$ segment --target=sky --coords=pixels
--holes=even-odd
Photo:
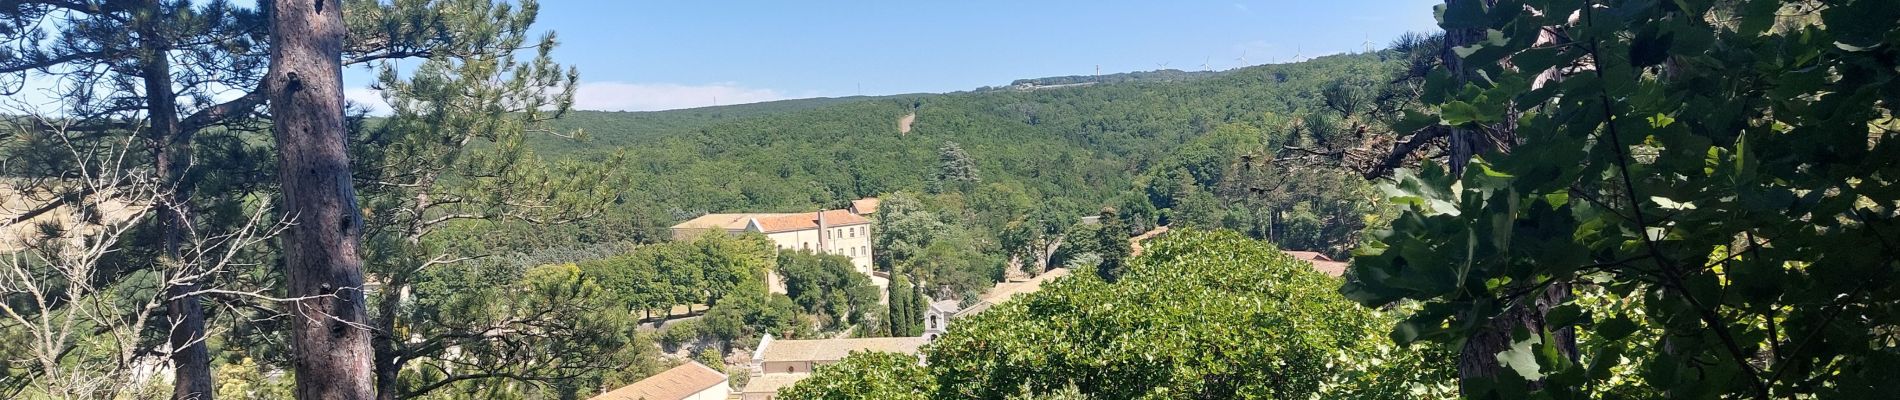
[[[553,53],[555,61],[579,68],[581,80],[575,108],[589,110],[650,111],[799,98],[956,91],[1000,85],[1024,78],[1105,73],[1161,69],[1218,70],[1383,47],[1403,32],[1436,30],[1431,7],[1440,0],[1252,1],[770,1],[542,0],[536,29],[555,32],[561,43]],[[373,74],[360,68],[345,71],[350,99],[379,109],[380,100],[368,86]]]

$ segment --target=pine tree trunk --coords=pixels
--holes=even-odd
[[[401,338],[393,336],[397,315],[396,310],[400,307],[401,291],[396,288],[407,284],[398,280],[393,282],[386,282],[379,300],[379,307],[374,326],[381,331],[372,334],[372,346],[374,354],[375,382],[378,400],[395,400],[400,390],[398,380],[403,361],[400,357],[401,349],[398,342]]]
[[[345,31],[340,0],[273,0],[270,17],[270,69],[266,82],[280,160],[279,176],[283,197],[283,212],[295,222],[281,238],[289,297],[307,298],[292,303],[292,340],[297,395],[298,399],[370,399],[374,391],[370,334],[364,301],[362,261],[359,251],[363,222],[356,203],[345,140],[341,68],[342,47]]]
[[[158,0],[147,0],[140,5],[152,16],[138,25],[141,55],[141,75],[144,84],[153,161],[166,191],[157,206],[163,251],[160,268],[174,269],[176,275],[190,275],[196,273],[183,258],[182,249],[186,242],[190,213],[188,186],[184,181],[184,173],[190,164],[190,140],[182,135],[169,59],[160,29],[162,6]],[[201,287],[200,282],[188,281],[167,288],[167,319],[170,323],[167,340],[174,372],[172,399],[210,400],[213,394],[208,352],[204,343],[206,333],[204,310],[195,292]]]

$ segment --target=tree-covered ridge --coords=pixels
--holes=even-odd
[[[954,141],[985,175],[963,195],[974,198],[1064,199],[1075,207],[1063,213],[1073,216],[1089,214],[1134,187],[1135,177],[1158,166],[1180,165],[1171,160],[1184,145],[1228,125],[1258,149],[1269,149],[1294,139],[1281,133],[1292,117],[1320,109],[1319,93],[1330,82],[1357,75],[1385,76],[1393,66],[1389,53],[1326,56],[1299,63],[1249,67],[1191,80],[1143,80],[1031,91],[964,92],[939,95],[894,96],[753,115],[685,129],[647,129],[634,118],[676,118],[673,113],[578,113],[576,119],[557,122],[561,130],[586,130],[586,139],[543,148],[586,157],[624,151],[632,184],[620,202],[622,213],[649,237],[657,237],[657,228],[703,213],[735,210],[800,211],[839,206],[851,199],[903,190],[925,192],[937,178],[941,146]],[[898,118],[916,113],[911,132],[899,133]],[[1225,168],[1237,158],[1224,151],[1209,162]],[[984,218],[1004,223],[1019,214],[998,214]]]
[[[577,132],[591,140],[577,141],[556,137],[536,137],[528,141],[534,148],[549,156],[560,156],[605,147],[618,147],[640,145],[643,141],[654,137],[685,133],[717,124],[773,114],[796,112],[844,103],[900,97],[928,96],[928,94],[910,95],[827,97],[783,100],[754,103],[659,111],[598,111],[576,110],[565,115],[562,119],[551,124],[552,128],[560,132]]]
[[[1085,272],[1051,282],[1040,291],[1019,297],[980,314],[954,321],[949,332],[924,350],[928,365],[919,368],[931,379],[917,379],[910,370],[873,374],[836,374],[826,369],[853,369],[864,360],[820,368],[816,375],[782,392],[792,398],[913,398],[922,393],[934,398],[1002,398],[1055,395],[1075,391],[1087,398],[1389,398],[1443,397],[1449,393],[1450,360],[1392,344],[1380,334],[1393,320],[1391,315],[1357,306],[1333,293],[1341,283],[1266,244],[1229,231],[1175,231],[1152,243],[1143,255],[1132,259],[1116,282],[1105,282]],[[885,356],[872,354],[872,365],[900,364]],[[858,390],[869,387],[890,391],[866,394]]]

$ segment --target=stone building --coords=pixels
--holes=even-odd
[[[735,234],[754,232],[763,234],[783,250],[807,250],[815,253],[847,256],[861,273],[870,274],[874,264],[871,235],[871,220],[859,211],[857,201],[852,209],[826,210],[802,213],[735,213],[707,214],[681,223],[671,227],[672,236],[677,240],[689,239],[707,232],[717,231]],[[876,200],[871,198],[864,211],[875,212]]]
[[[763,337],[754,352],[750,368],[751,376],[739,396],[744,400],[773,400],[779,390],[809,376],[819,366],[835,363],[853,352],[889,352],[916,355],[921,347],[929,341],[925,338],[919,337],[879,338],[849,338],[806,340],[777,340],[768,334]]]

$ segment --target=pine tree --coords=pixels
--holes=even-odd
[[[42,142],[107,147],[133,134],[149,152],[127,160],[151,164],[168,193],[155,202],[157,241],[127,243],[132,248],[155,248],[152,264],[168,284],[162,295],[169,298],[167,339],[174,364],[174,398],[210,398],[211,380],[201,290],[257,292],[266,288],[231,286],[242,282],[218,282],[219,275],[202,269],[204,261],[182,249],[246,225],[231,213],[256,209],[254,191],[266,188],[269,158],[253,147],[270,141],[244,133],[258,127],[255,117],[266,99],[265,75],[270,28],[261,7],[244,7],[225,2],[140,0],[99,2],[19,1],[0,4],[0,75],[8,82],[60,82],[57,110],[22,110],[32,114],[57,115],[64,138]],[[486,33],[452,34],[443,20],[468,16],[436,2],[329,2],[303,3],[304,8],[352,9],[348,37],[338,37],[335,44],[349,59],[345,65],[388,59],[435,56],[443,43],[463,40]],[[65,164],[49,161],[31,166],[35,175],[57,177]],[[273,310],[277,305],[236,304],[228,310]],[[36,211],[43,213],[74,205],[61,200]],[[240,95],[223,102],[212,101],[233,91]],[[224,302],[246,302],[254,298],[220,298]]]
[[[164,266],[160,274],[180,279],[166,279],[168,337],[174,369],[174,398],[210,398],[211,392],[210,358],[202,341],[206,338],[205,315],[198,293],[208,278],[182,250],[199,235],[215,235],[220,227],[200,226],[193,194],[207,173],[186,174],[194,168],[194,143],[201,132],[243,120],[264,98],[255,90],[222,104],[207,101],[221,87],[251,88],[261,72],[262,19],[257,12],[220,2],[198,7],[188,3],[145,0],[86,5],[63,2],[10,2],[0,7],[0,14],[5,16],[0,36],[7,45],[0,48],[0,74],[65,83],[55,112],[74,124],[66,130],[84,133],[74,141],[112,140],[135,134],[150,151],[146,155],[168,192],[155,202],[159,235],[156,265]],[[40,23],[49,21],[56,40],[45,40]],[[182,56],[192,62],[174,62]]]
[[[372,275],[384,283],[375,290],[372,324],[380,332],[409,332],[409,336],[378,335],[373,339],[379,399],[411,398],[446,389],[505,386],[504,380],[563,388],[580,377],[571,371],[611,371],[618,350],[584,345],[624,343],[632,338],[597,338],[596,326],[550,320],[561,315],[496,307],[472,313],[415,313],[407,310],[432,304],[475,302],[512,295],[509,288],[490,287],[444,290],[472,268],[519,269],[533,265],[465,265],[470,261],[494,255],[489,248],[465,244],[471,232],[504,227],[536,230],[598,217],[626,186],[615,171],[623,162],[612,156],[592,162],[544,161],[525,145],[532,135],[575,137],[579,132],[556,131],[547,124],[569,112],[579,72],[554,62],[550,54],[556,44],[553,34],[536,37],[530,29],[539,9],[530,1],[518,8],[495,2],[457,12],[479,17],[455,28],[472,39],[439,44],[435,55],[404,76],[395,64],[379,63],[379,86],[394,111],[389,118],[359,130],[352,141],[362,170],[357,183],[371,212],[365,237]],[[727,238],[713,237],[669,246],[638,263],[665,279],[667,305],[708,302],[753,276],[743,270],[770,260],[708,259],[726,253]],[[537,326],[534,332],[491,333],[489,326]],[[463,360],[484,360],[471,368],[447,357],[454,348]],[[555,342],[568,351],[542,352]],[[632,283],[645,277],[616,277]],[[455,375],[430,372],[455,369]]]
[[[1094,251],[1101,257],[1101,261],[1096,268],[1097,275],[1106,281],[1115,282],[1122,273],[1125,263],[1131,252],[1129,229],[1114,207],[1104,207],[1098,215],[1100,226],[1094,238]]]
[[[938,171],[931,183],[931,190],[934,194],[949,190],[967,190],[970,186],[981,182],[980,174],[971,156],[957,143],[947,141],[938,150],[940,164]]]
[[[285,213],[299,222],[286,230],[283,241],[287,295],[294,299],[294,310],[321,318],[292,318],[291,342],[295,361],[296,394],[303,399],[369,399],[374,393],[369,329],[364,300],[363,262],[360,250],[363,221],[358,209],[347,150],[341,77],[343,40],[346,30],[339,0],[294,1],[274,0],[271,15],[271,65],[266,84],[280,159],[279,177]]]

